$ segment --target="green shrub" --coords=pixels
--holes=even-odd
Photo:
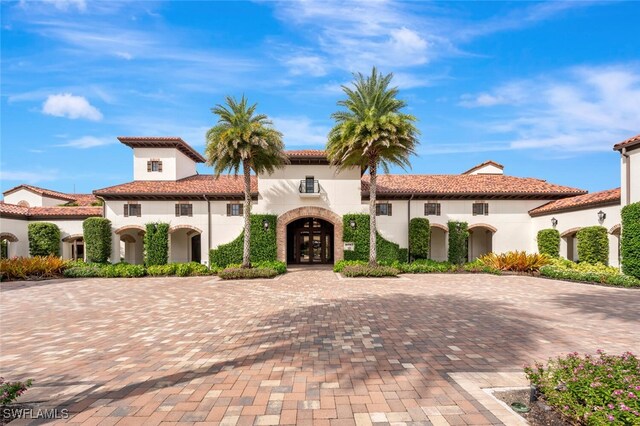
[[[599,263],[607,264],[609,255],[608,233],[606,228],[601,226],[592,226],[580,229],[577,233],[577,240],[578,258],[580,262],[585,262],[594,264]]]
[[[209,275],[210,272],[207,266],[196,262],[190,262],[188,263],[176,263],[175,271],[175,275],[180,277]]]
[[[84,220],[83,225],[83,236],[87,262],[105,263],[109,259],[111,252],[112,237],[111,230],[111,222],[107,219],[99,217],[92,217]]]
[[[163,265],[168,263],[168,252],[169,248],[168,244],[169,224],[160,222],[158,223],[150,223],[146,224],[146,232],[144,238],[145,265],[149,266],[154,265]]]
[[[428,259],[420,259],[407,264],[408,263],[400,263],[396,265],[389,265],[397,268],[403,273],[444,273],[451,272],[455,270],[455,266],[448,262],[440,262]]]
[[[130,278],[141,277],[146,275],[146,271],[144,265],[137,265],[129,264],[122,262],[124,263],[119,263],[110,265],[106,265],[102,267],[102,276],[109,278]]]
[[[416,259],[426,259],[429,257],[430,241],[430,223],[428,219],[424,218],[414,218],[410,220],[409,227],[409,245],[411,258]]]
[[[64,271],[64,276],[68,278],[80,278],[99,277],[103,277],[103,265],[95,264],[87,264],[82,266],[74,266],[69,268]]]
[[[479,262],[493,269],[507,271],[525,273],[531,273],[536,272],[543,266],[550,263],[552,258],[545,254],[541,254],[537,253],[529,254],[523,251],[511,251],[504,253],[497,254],[495,253],[489,253],[480,257]]]
[[[559,258],[560,242],[560,234],[558,230],[554,229],[543,229],[538,232],[537,237],[538,252],[541,254],[545,254],[551,257]]]
[[[263,261],[275,261],[277,257],[276,226],[277,215],[257,215],[251,215],[250,261],[253,263]],[[242,263],[244,235],[243,231],[238,237],[229,243],[220,245],[215,249],[210,250],[209,256],[210,264],[214,268],[226,268],[229,264]],[[265,231],[263,223],[266,219],[269,223],[269,228]]]
[[[380,265],[376,266],[362,265],[348,265],[343,268],[342,273],[344,276],[352,278],[355,277],[397,277],[399,270],[389,266],[384,266]]]
[[[488,265],[487,265],[478,259],[474,260],[474,261],[463,264],[461,268],[464,272],[475,273],[487,273],[497,275],[501,275],[502,273],[500,270]]]
[[[342,260],[335,262],[333,269],[334,272],[342,272],[342,271],[346,266],[355,265],[367,265],[368,263],[367,261],[359,260]]]
[[[60,256],[61,235],[58,226],[52,223],[44,222],[36,222],[28,224],[28,231],[29,251],[31,256]]]
[[[59,257],[51,256],[18,257],[7,259],[0,259],[0,280],[20,280],[43,279],[54,278],[59,277],[68,266],[68,262]]]
[[[628,275],[640,279],[640,201],[623,207],[621,213],[622,220],[621,243],[621,255],[622,271]]]
[[[576,352],[549,361],[547,365],[537,363],[533,366],[525,366],[525,372],[529,380],[544,396],[545,402],[554,408],[573,424],[600,425],[608,424],[619,425],[640,425],[640,362],[632,353],[626,352],[619,356],[611,356],[598,349],[598,354],[594,356],[586,355],[582,357]]]
[[[345,260],[369,260],[369,214],[347,214],[343,216],[343,242],[352,242],[356,245],[354,251],[345,251],[344,256]],[[392,261],[397,260],[407,262],[407,249],[400,249],[399,245],[387,240],[379,234],[377,234],[376,245],[378,261]],[[354,230],[350,225],[351,220],[355,220],[356,226]]]
[[[600,263],[594,265],[587,263],[576,263],[563,259],[554,259],[550,264],[540,268],[540,275],[546,277],[556,279],[605,284],[614,286],[629,287],[640,287],[640,280],[631,276],[622,274],[617,268],[604,265]]]
[[[287,267],[285,262],[277,261],[258,261],[253,264],[256,268],[266,268],[275,270],[279,275],[287,272]]]
[[[469,238],[468,225],[466,222],[452,221],[448,221],[448,238],[449,242],[448,255],[448,261],[453,264],[462,265],[467,261],[468,239]]]
[[[225,280],[245,279],[266,278],[273,278],[279,274],[273,269],[269,268],[247,268],[235,267],[229,268],[229,267],[220,271],[218,274],[219,277]]]
[[[163,265],[151,265],[147,267],[147,274],[151,276],[172,276],[176,274],[177,263],[171,263]]]

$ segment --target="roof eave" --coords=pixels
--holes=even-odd
[[[548,210],[538,211],[535,210],[542,208],[543,206],[533,209],[528,212],[531,217],[538,217],[553,214],[584,210],[597,207],[603,207],[622,204],[620,198],[616,200],[606,200],[597,202],[587,203],[582,204],[573,206],[556,208]]]

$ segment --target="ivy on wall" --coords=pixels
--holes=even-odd
[[[276,233],[277,215],[272,215],[251,214],[251,221],[250,262],[269,261],[273,261],[277,259],[277,248]],[[209,254],[210,266],[223,268],[231,264],[242,263],[243,251],[244,231],[239,236],[229,243],[220,245],[215,249],[211,249]],[[268,229],[265,229],[264,224],[265,219],[268,223]]]
[[[622,271],[623,273],[640,279],[640,201],[623,207],[621,213],[622,220],[621,243],[621,253]]]
[[[53,223],[43,222],[36,222],[28,224],[28,231],[29,251],[31,256],[47,256],[49,255],[60,256],[61,233],[59,227]]]
[[[106,263],[110,255],[112,239],[111,228],[111,223],[109,219],[98,217],[91,217],[83,220],[83,236],[87,262]]]
[[[606,228],[602,226],[593,226],[580,229],[577,233],[577,238],[578,262],[585,262],[593,264],[598,263],[607,264],[609,255],[608,233]]]
[[[560,234],[558,230],[554,229],[545,229],[538,231],[537,238],[538,252],[541,254],[545,254],[555,258],[559,257],[560,245]]]
[[[448,262],[455,264],[463,264],[467,262],[468,252],[468,241],[469,235],[467,222],[449,221],[448,226],[449,245],[448,252]]]
[[[343,216],[343,242],[353,242],[355,246],[353,251],[344,250],[344,260],[356,260],[369,261],[369,214],[347,214]],[[397,260],[403,262],[408,261],[408,249],[404,248],[400,248],[398,244],[388,241],[378,233],[376,241],[377,257],[377,261],[393,261]],[[355,221],[355,229],[351,227],[351,220]]]
[[[426,218],[414,218],[410,220],[409,229],[409,244],[411,257],[415,259],[426,259],[429,257],[430,241],[430,221]]]
[[[168,263],[168,252],[169,246],[168,242],[169,228],[169,224],[161,222],[156,223],[150,223],[146,224],[146,230],[144,238],[144,246],[145,264],[146,266],[157,265],[163,265]]]

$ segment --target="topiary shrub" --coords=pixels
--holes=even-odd
[[[343,241],[350,242],[354,242],[355,247],[353,251],[344,251],[344,260],[369,260],[369,214],[347,214],[343,216]],[[376,246],[377,250],[377,261],[397,261],[406,262],[408,253],[407,249],[401,249],[398,244],[391,242],[387,240],[379,234],[377,234]],[[353,219],[356,225],[354,230],[349,224]]]
[[[543,229],[538,232],[537,237],[538,252],[555,258],[559,257],[560,245],[560,234],[558,230],[554,229]]]
[[[275,261],[277,257],[276,225],[277,215],[251,215],[251,225],[250,262],[270,261]],[[244,231],[239,236],[229,243],[220,245],[215,249],[210,250],[209,256],[210,264],[213,267],[225,268],[231,264],[242,263]],[[264,230],[264,223],[265,219],[269,224],[268,230]]]
[[[169,247],[168,243],[169,225],[166,223],[150,223],[146,224],[146,232],[144,238],[145,264],[146,266],[167,264],[168,260],[168,251]]]
[[[414,218],[410,220],[409,229],[409,245],[411,257],[415,259],[426,259],[429,257],[430,241],[430,223],[428,219],[424,218]]]
[[[621,243],[621,260],[623,273],[640,279],[640,201],[623,207],[621,213],[622,220]]]
[[[468,225],[466,222],[452,221],[448,221],[448,240],[449,244],[448,253],[448,261],[453,264],[462,265],[467,261],[468,253],[467,254],[468,246],[468,237],[469,239]]]
[[[91,217],[84,220],[83,225],[83,235],[86,254],[87,262],[104,263],[109,259],[111,251],[112,236],[111,231],[111,223],[109,219],[98,217]]]
[[[29,251],[31,256],[47,256],[51,255],[56,256],[60,256],[61,235],[58,226],[52,223],[44,222],[37,222],[28,224],[28,231]]]
[[[609,253],[608,234],[607,229],[602,226],[592,226],[580,229],[577,233],[577,240],[578,258],[579,262],[585,262],[593,264],[599,263],[608,264]]]

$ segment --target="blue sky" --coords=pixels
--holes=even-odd
[[[488,158],[503,163],[507,174],[536,177],[593,191],[619,186],[619,160],[611,145],[640,132],[640,38],[637,34],[638,2],[515,2],[382,2],[350,3],[342,1],[302,2],[102,2],[50,0],[0,3],[2,19],[1,60],[1,145],[0,174],[2,191],[25,182],[68,192],[83,192],[132,180],[132,153],[115,139],[120,135],[178,135],[202,152],[206,130],[216,122],[209,109],[224,100],[224,95],[247,95],[283,131],[287,148],[321,148],[332,123],[330,117],[342,95],[340,86],[349,82],[353,71],[369,72],[373,65],[392,73],[410,112],[418,117],[421,134],[420,156],[412,160],[413,173],[458,173]],[[211,173],[203,165],[199,173]]]

